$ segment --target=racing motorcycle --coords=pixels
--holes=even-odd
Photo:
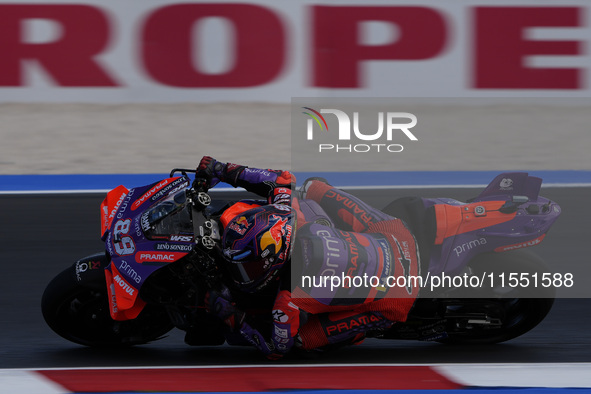
[[[42,297],[42,313],[50,328],[65,339],[86,346],[125,346],[143,344],[159,339],[175,327],[186,332],[185,342],[190,345],[246,345],[243,339],[234,335],[219,319],[207,313],[204,300],[206,292],[223,281],[224,273],[219,257],[222,229],[219,219],[223,212],[238,201],[214,200],[200,181],[192,182],[188,174],[195,170],[174,169],[167,178],[146,186],[129,189],[121,185],[109,192],[101,205],[101,231],[106,251],[80,259],[55,277],[48,285]],[[449,277],[479,278],[490,283],[469,291],[454,284],[423,288],[406,321],[395,324],[388,330],[368,334],[377,338],[426,340],[455,344],[487,344],[505,341],[526,333],[542,321],[552,307],[554,296],[553,287],[508,285],[509,277],[539,282],[549,270],[543,260],[523,249],[540,243],[561,212],[559,205],[539,195],[542,180],[524,173],[501,173],[476,197],[466,202],[444,198],[402,197],[382,209],[385,213],[403,219],[414,232],[422,261],[428,261],[430,279]],[[276,289],[252,295],[232,289],[237,307],[270,327],[271,312]]]

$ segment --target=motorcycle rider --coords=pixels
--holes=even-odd
[[[223,213],[221,220],[224,229],[222,243],[225,267],[239,291],[258,292],[271,287],[278,291],[273,308],[273,327],[270,334],[263,335],[264,330],[255,328],[236,306],[228,287],[208,291],[206,302],[209,312],[221,318],[230,329],[238,333],[271,359],[281,358],[295,345],[303,349],[308,350],[339,344],[351,344],[361,342],[369,332],[387,329],[397,321],[405,321],[418,293],[418,288],[410,286],[388,287],[381,281],[370,286],[356,286],[353,280],[346,282],[345,278],[371,276],[381,280],[387,277],[420,275],[419,259],[416,241],[404,222],[369,206],[357,198],[331,186],[323,180],[313,178],[306,181],[299,197],[294,194],[295,177],[287,171],[257,169],[230,163],[223,163],[204,155],[197,169],[196,182],[209,189],[221,181],[253,192],[268,199],[264,205],[259,202],[242,202],[235,204]],[[305,285],[296,278],[296,287],[291,284],[291,264],[298,275],[326,279],[326,272],[343,279],[343,286],[329,290],[328,286]]]

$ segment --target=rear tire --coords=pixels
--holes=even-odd
[[[507,288],[507,281],[505,288],[492,289],[498,295],[493,299],[487,298],[486,300],[498,305],[502,311],[501,326],[473,325],[471,329],[461,332],[450,332],[448,338],[440,340],[439,342],[453,344],[492,344],[507,341],[520,336],[528,332],[538,325],[547,315],[551,309],[554,302],[555,289],[551,287],[547,288]],[[472,261],[470,265],[474,273],[479,276],[483,273],[492,273],[496,276],[501,273],[530,273],[528,274],[551,272],[544,261],[536,255],[528,251],[521,250],[507,252],[486,254],[479,256]]]
[[[42,311],[44,319],[52,330],[62,337],[72,342],[83,345],[92,346],[122,347],[146,343],[160,338],[174,327],[163,307],[148,304],[136,319],[124,321],[116,321],[111,318],[109,309],[108,296],[103,267],[90,275],[85,275],[82,281],[77,280],[76,263],[55,277],[48,285],[42,297]],[[98,254],[80,261],[101,259],[101,265],[107,266],[108,262]]]

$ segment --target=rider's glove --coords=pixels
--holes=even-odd
[[[209,290],[205,296],[205,302],[208,312],[223,320],[228,327],[234,331],[240,327],[244,321],[245,313],[236,308],[234,303],[230,301],[231,297],[226,287],[222,290]]]
[[[219,162],[213,158],[209,156],[204,156],[201,160],[197,168],[196,173],[196,181],[200,180],[204,181],[207,188],[211,188],[220,182],[225,164],[226,163]]]
[[[246,339],[250,343],[254,346],[267,358],[271,360],[276,360],[284,356],[280,353],[277,353],[272,342],[265,340],[264,336],[257,330],[249,325],[247,322],[243,322],[239,330],[242,337]]]
[[[251,326],[245,320],[245,313],[237,309],[234,304],[229,299],[231,298],[228,290],[225,288],[221,290],[209,290],[206,294],[205,301],[208,312],[222,319],[227,326],[233,331],[238,331],[240,335],[255,347],[268,358],[274,360],[282,357],[282,355],[276,352],[272,342],[266,341],[262,334]]]
[[[204,156],[201,160],[196,172],[196,182],[204,182],[206,188],[211,188],[221,181],[236,187],[238,186],[238,177],[246,167],[238,164],[220,162],[209,156]]]

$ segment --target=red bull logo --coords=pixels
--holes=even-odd
[[[229,225],[229,229],[230,229],[243,236],[250,226],[249,222],[248,221],[245,216],[242,216],[237,219],[232,221]]]
[[[286,233],[285,227],[288,219],[286,218],[282,219],[276,215],[272,215],[270,218],[271,220],[275,219],[276,221],[274,225],[261,237],[260,246],[263,251],[267,249],[269,246],[274,245],[274,254],[278,253],[282,246],[282,241],[283,237]]]
[[[249,226],[249,224],[247,220],[244,216],[241,216],[236,222],[237,225],[246,227],[247,229]]]

